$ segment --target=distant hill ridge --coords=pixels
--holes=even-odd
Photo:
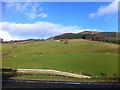
[[[83,38],[84,35],[89,35],[91,39],[92,36],[100,36],[104,38],[107,37],[113,37],[117,38],[118,37],[118,33],[116,32],[104,32],[90,31],[84,31],[82,32],[74,34],[76,33],[65,33],[54,37],[54,39],[62,39],[69,38],[73,39],[78,38]]]
[[[67,39],[65,38],[72,39],[90,39],[96,41],[103,41],[112,43],[116,43],[119,44],[120,42],[120,36],[119,38],[120,34],[120,33],[116,32],[105,32],[91,31],[82,31],[84,32],[76,33],[66,33],[56,36],[50,38],[54,38],[55,40],[60,39]]]

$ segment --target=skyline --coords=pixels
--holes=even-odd
[[[0,24],[0,28],[2,28],[0,31],[0,38],[2,38],[7,41],[11,40],[27,39],[31,38],[35,39],[44,38],[44,39],[61,34],[66,33],[78,33],[84,31],[96,31],[113,32],[117,32],[118,30],[118,10],[117,3],[118,5],[118,0],[117,0],[113,2],[2,2],[2,21]]]

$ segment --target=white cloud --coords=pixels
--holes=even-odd
[[[37,18],[37,17],[46,18],[47,16],[48,15],[44,13],[44,11],[43,7],[39,6],[42,4],[38,3],[40,4],[33,2],[35,3],[25,2],[7,2],[6,5],[7,8],[12,10],[16,10],[15,11],[20,13],[21,14],[25,15],[27,18],[31,20]]]
[[[106,15],[116,14],[118,10],[118,4],[119,0],[116,0],[114,1],[107,6],[100,6],[98,10],[96,11],[98,12],[91,13],[89,16],[93,18],[94,17],[98,17]]]
[[[21,37],[24,38],[46,38],[57,35],[65,33],[78,33],[82,31],[99,31],[101,30],[93,29],[87,29],[81,28],[77,26],[73,25],[74,26],[65,26],[58,24],[56,24],[48,22],[38,22],[30,24],[28,23],[25,24],[21,23],[14,23],[6,22],[2,22],[1,24],[0,22],[0,27],[2,27],[2,30],[0,30],[1,31],[0,34],[1,38],[7,38],[7,39],[4,40],[8,40],[8,38],[9,36],[9,40],[14,39],[16,39],[16,38],[13,38],[13,36],[17,36],[17,38],[18,39],[21,39]]]
[[[42,14],[37,15],[43,18],[46,18],[48,15],[44,13],[40,13]]]
[[[16,37],[12,37],[9,32],[0,30],[0,38],[1,38],[5,41],[16,40],[20,40],[20,39]]]

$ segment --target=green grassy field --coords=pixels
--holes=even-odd
[[[118,73],[118,46],[119,45],[115,44],[100,42],[73,42],[66,44],[61,43],[63,42],[52,42],[48,41],[50,42],[33,42],[25,44],[16,44],[16,48],[13,49],[13,45],[11,44],[3,44],[2,47],[2,51],[3,56],[2,63],[2,67],[11,68],[30,68],[49,69],[53,69],[57,70],[70,72],[79,74],[83,73],[85,74],[89,74],[95,76],[100,76],[102,72],[103,73],[110,76],[119,74]],[[11,52],[8,51],[12,50],[11,51]]]

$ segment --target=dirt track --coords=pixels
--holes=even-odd
[[[82,75],[70,73],[68,72],[64,72],[55,70],[43,69],[17,69],[16,73],[17,72],[20,73],[24,73],[28,74],[26,73],[33,74],[44,74],[55,75],[59,75],[68,77],[81,78],[92,78],[89,76]]]

